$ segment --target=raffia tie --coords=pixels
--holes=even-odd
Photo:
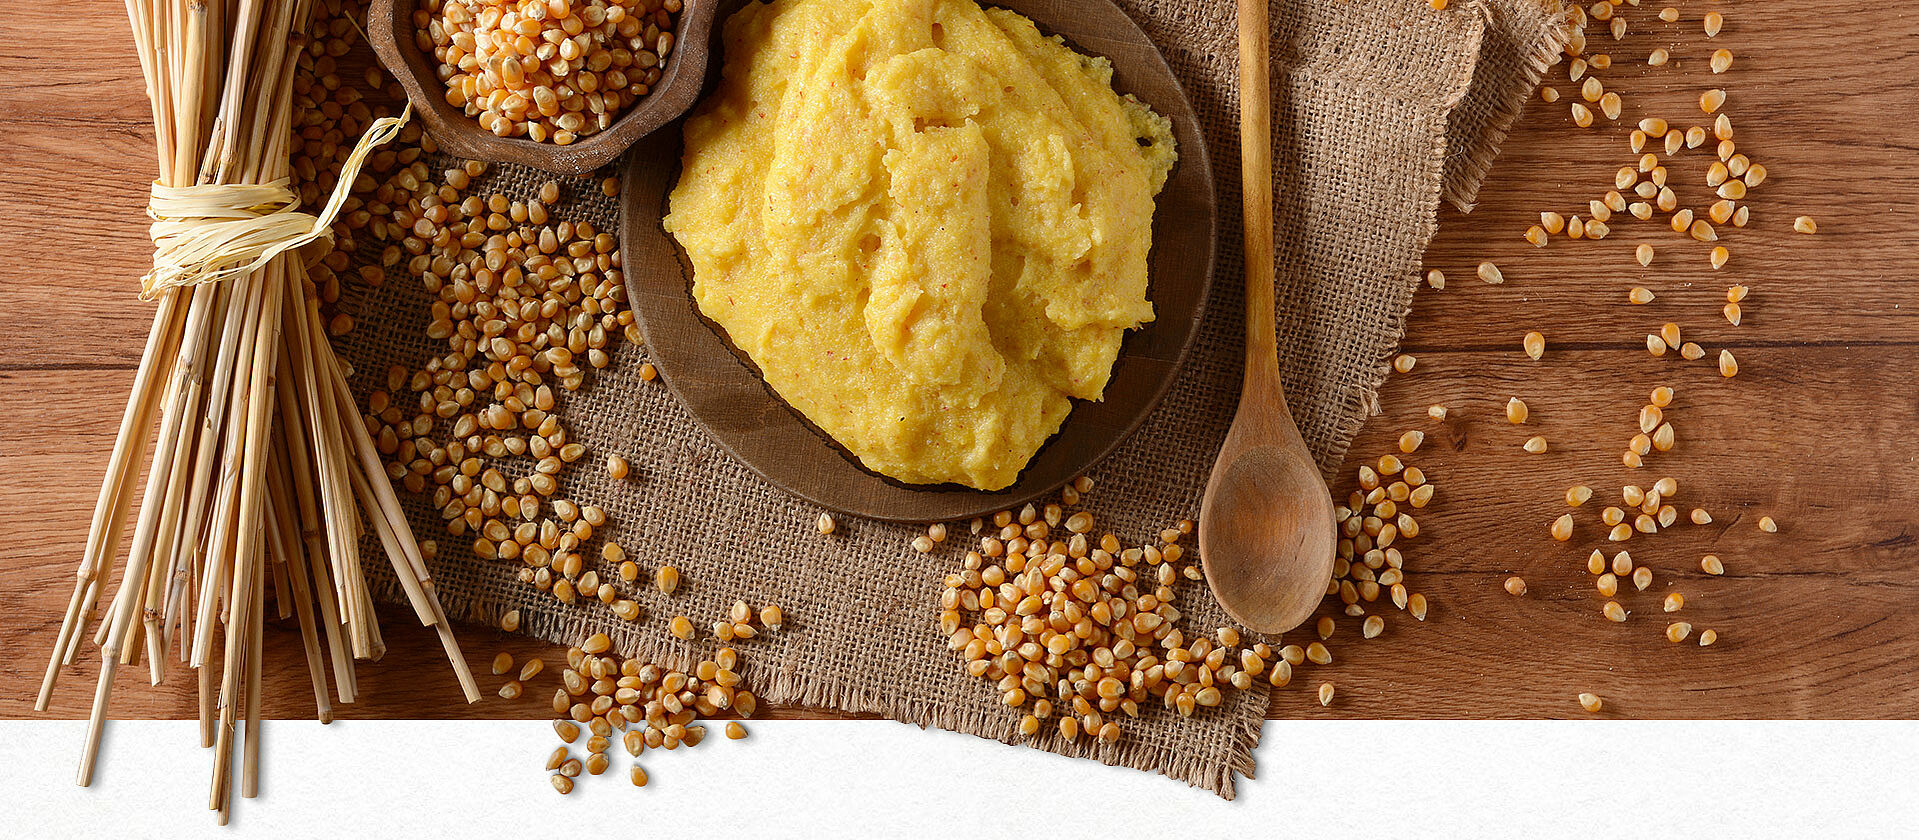
[[[376,119],[352,150],[323,209],[316,215],[298,211],[299,198],[289,187],[290,179],[283,177],[264,184],[200,184],[176,187],[153,183],[147,213],[153,220],[149,235],[156,248],[153,267],[142,279],[141,299],[154,300],[167,289],[208,283],[246,275],[263,268],[276,256],[319,240],[332,240],[331,224],[344,203],[365,160],[374,149],[395,137],[410,117],[410,104],[399,116]]]

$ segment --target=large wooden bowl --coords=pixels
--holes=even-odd
[[[777,486],[827,509],[880,520],[923,522],[966,519],[1019,505],[1056,490],[1114,450],[1144,420],[1170,386],[1191,345],[1204,310],[1215,258],[1216,230],[1212,174],[1195,116],[1170,67],[1138,27],[1109,0],[1006,0],[997,4],[1032,18],[1044,33],[1063,35],[1073,49],[1111,59],[1116,90],[1133,94],[1172,121],[1179,159],[1156,203],[1148,294],[1155,307],[1156,321],[1126,335],[1102,402],[1075,401],[1073,410],[1009,488],[991,493],[954,484],[911,485],[872,472],[767,387],[753,363],[729,341],[722,329],[701,315],[691,295],[691,263],[660,222],[681,161],[682,133],[678,122],[636,144],[627,157],[623,188],[622,249],[630,299],[665,382],[727,451]],[[731,0],[720,8],[721,21],[745,2]],[[711,51],[721,50],[716,26]]]
[[[401,84],[414,110],[436,142],[449,153],[469,159],[520,164],[566,175],[582,175],[614,160],[640,139],[684,114],[698,97],[704,84],[714,19],[721,0],[685,0],[675,23],[675,45],[667,58],[659,83],[606,129],[564,146],[522,138],[503,138],[481,128],[475,119],[445,101],[445,87],[435,73],[430,55],[422,52],[416,41],[412,15],[418,0],[373,0],[367,13],[369,42],[383,66]]]

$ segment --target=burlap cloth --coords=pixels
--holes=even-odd
[[[607,631],[624,653],[684,665],[715,647],[710,638],[684,643],[665,631],[666,620],[682,613],[704,628],[737,599],[785,608],[786,629],[740,645],[747,684],[769,701],[864,712],[1161,773],[1231,799],[1235,773],[1249,775],[1268,697],[1264,682],[1187,721],[1154,704],[1118,744],[1019,738],[991,683],[966,676],[937,628],[937,593],[969,542],[964,531],[929,556],[910,549],[915,528],[852,520],[831,538],[815,533],[816,508],[787,496],[729,457],[663,386],[639,379],[644,348],[621,344],[613,364],[561,404],[572,435],[596,453],[567,475],[563,494],[608,508],[610,532],[646,570],[676,564],[686,582],[671,600],[644,585],[631,587],[645,612],[639,623],[622,622],[597,602],[570,608],[516,580],[516,565],[477,560],[415,496],[409,499],[417,533],[444,546],[432,569],[448,612],[457,618],[491,623],[511,607],[523,610],[523,631],[555,642],[572,643],[591,630]],[[1463,1],[1437,13],[1423,0],[1272,0],[1278,317],[1285,383],[1302,433],[1330,473],[1368,414],[1399,338],[1441,198],[1467,207],[1508,128],[1558,48],[1559,11],[1540,0]],[[1195,518],[1207,473],[1234,409],[1241,349],[1236,37],[1230,0],[1117,0],[1164,52],[1196,109],[1216,167],[1221,245],[1215,296],[1187,366],[1161,406],[1126,446],[1092,471],[1098,484],[1085,505],[1131,544],[1182,518]],[[391,363],[417,369],[436,349],[422,336],[428,298],[418,285],[395,280],[354,302],[362,325],[340,342],[361,390],[378,387]],[[617,232],[618,206],[581,179],[562,179],[567,191],[557,218],[584,218]],[[1225,623],[1224,615],[1199,583],[1181,589],[1190,636]],[[547,175],[503,166],[479,187],[524,196]],[[598,466],[606,452],[628,457],[633,475],[615,483]],[[369,562],[377,591],[389,601],[403,597],[385,572]],[[542,705],[548,689],[528,693]]]

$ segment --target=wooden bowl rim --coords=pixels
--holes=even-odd
[[[402,86],[417,115],[443,151],[465,158],[497,163],[514,163],[566,175],[584,175],[614,160],[640,139],[685,114],[698,98],[704,86],[711,42],[709,36],[720,0],[685,0],[676,22],[674,48],[662,72],[661,83],[618,118],[610,127],[565,147],[521,138],[502,138],[480,128],[476,121],[444,100],[444,87],[414,42],[411,18],[415,0],[373,0],[367,14],[369,41],[381,64]]]
[[[623,175],[620,221],[630,303],[667,387],[728,455],[785,492],[832,511],[876,520],[907,523],[964,520],[1019,506],[1056,491],[1121,447],[1155,410],[1190,357],[1209,303],[1218,248],[1218,215],[1209,153],[1190,100],[1156,44],[1111,0],[989,0],[983,4],[1011,9],[1033,20],[1046,35],[1061,35],[1072,49],[1114,60],[1116,89],[1135,94],[1145,76],[1157,76],[1169,101],[1141,100],[1172,121],[1180,158],[1156,202],[1153,249],[1148,266],[1158,278],[1161,258],[1188,266],[1176,270],[1192,279],[1173,288],[1190,288],[1187,315],[1175,323],[1165,318],[1165,301],[1155,297],[1156,321],[1127,333],[1103,402],[1077,401],[1057,432],[1042,445],[1012,486],[994,492],[954,484],[912,485],[873,472],[771,390],[757,368],[691,300],[691,267],[677,241],[661,227],[661,217],[643,202],[663,208],[679,174],[683,118],[628,152]],[[817,473],[840,471],[842,464],[800,458],[777,469],[741,449],[775,426],[782,435],[796,427],[860,476],[842,488],[819,482]],[[1033,468],[1071,432],[1099,432],[1099,436],[1082,457],[1041,478]],[[1116,404],[1114,386],[1130,363],[1150,385],[1133,396],[1131,407],[1117,423],[1089,417],[1087,412]],[[752,430],[720,428],[713,419],[719,410],[711,396],[760,421]],[[684,385],[703,369],[721,369],[728,382],[693,393]],[[1193,251],[1163,254],[1169,229],[1204,243]],[[674,358],[685,338],[702,343],[710,335],[718,351]],[[1145,348],[1148,334],[1176,328],[1176,347]],[[1099,43],[1144,51],[1122,67],[1113,49],[1096,49]],[[652,269],[670,261],[678,266],[666,291]],[[634,259],[662,241],[670,251],[670,257]],[[649,180],[671,165],[655,201]],[[749,0],[723,0],[722,20]],[[670,322],[647,315],[661,305],[670,306]],[[719,55],[721,25],[713,27],[711,55]],[[711,74],[702,96],[718,85],[720,71]],[[745,388],[734,367],[751,379],[752,389]],[[1150,283],[1149,298],[1162,284]],[[1169,213],[1169,204],[1189,213]],[[787,442],[804,445],[800,435]]]

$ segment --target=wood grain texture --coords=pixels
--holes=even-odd
[[[1626,100],[1621,121],[1579,130],[1568,117],[1579,90],[1562,65],[1548,72],[1561,101],[1529,105],[1470,216],[1446,209],[1425,262],[1449,275],[1446,290],[1420,289],[1403,347],[1419,364],[1381,389],[1383,410],[1357,438],[1334,491],[1350,492],[1357,467],[1391,451],[1408,428],[1429,434],[1414,462],[1442,485],[1406,555],[1410,586],[1434,603],[1424,624],[1383,603],[1387,633],[1362,642],[1357,619],[1338,615],[1332,666],[1297,670],[1293,687],[1274,693],[1273,716],[1422,717],[1583,717],[1574,695],[1587,690],[1606,698],[1605,717],[1919,717],[1919,671],[1910,658],[1919,639],[1919,512],[1911,438],[1919,426],[1919,234],[1882,220],[1919,199],[1919,111],[1908,106],[1919,84],[1900,64],[1911,59],[1919,15],[1838,0],[1781,8],[1720,5],[1728,24],[1714,41],[1701,38],[1697,3],[1674,25],[1652,19],[1658,4],[1619,8],[1632,19],[1626,39],[1592,36],[1588,51],[1611,53],[1614,67],[1595,74]],[[1609,239],[1531,246],[1520,237],[1542,209],[1587,216],[1586,203],[1611,188],[1614,170],[1635,161],[1626,136],[1642,116],[1711,127],[1696,98],[1707,87],[1724,87],[1739,149],[1769,167],[1748,228],[1717,227],[1733,259],[1718,272],[1708,266],[1709,245],[1619,213]],[[1679,506],[1707,508],[1715,523],[1638,536],[1623,546],[1656,571],[1652,588],[1618,596],[1632,613],[1624,625],[1605,621],[1584,557],[1606,543],[1597,509],[1620,501],[1621,484],[1647,485],[1667,474],[1680,482]],[[1631,471],[1619,460],[1652,387],[1673,386],[1678,447]],[[1700,149],[1673,158],[1671,179],[1683,205],[1702,212],[1711,199],[1702,176],[1712,157]],[[1647,354],[1643,336],[1670,321],[1713,353],[1697,363]],[[1547,530],[1576,482],[1595,488],[1570,543],[1554,543]],[[1718,645],[1669,644],[1661,634],[1670,619],[1718,630]],[[1720,315],[1730,283],[1752,287],[1739,328]],[[1530,404],[1525,428],[1505,423],[1502,404],[1512,395]],[[1528,329],[1547,335],[1545,358],[1531,362],[1519,346]],[[1736,353],[1740,375],[1724,380],[1711,366],[1721,346]],[[1737,56],[1729,74],[1711,76],[1704,61],[1719,46]],[[1482,259],[1501,265],[1507,283],[1487,286],[1473,276]],[[1696,565],[1706,552],[1722,557],[1728,574],[1710,579]],[[1672,50],[1677,67],[1649,68],[1643,58],[1659,45]],[[1339,688],[1332,708],[1320,709],[1312,693],[1321,680]],[[1803,213],[1819,220],[1818,236],[1793,234],[1790,221]],[[1687,607],[1670,617],[1658,605],[1669,590],[1684,593]],[[1534,433],[1548,437],[1550,452],[1528,456],[1519,444]],[[1526,597],[1508,596],[1500,584],[1515,573],[1530,583]],[[1640,241],[1655,245],[1656,260],[1644,269],[1631,256]],[[1659,295],[1646,307],[1625,302],[1633,285]],[[1758,531],[1761,514],[1779,520],[1779,534]],[[1452,409],[1443,424],[1426,416],[1433,403]]]
[[[1680,24],[1654,24],[1643,4],[1624,43],[1592,39],[1620,61],[1600,76],[1626,97],[1628,118],[1653,114],[1708,124],[1692,102],[1707,83],[1726,87],[1740,147],[1770,167],[1750,229],[1724,231],[1733,262],[1715,273],[1702,246],[1649,223],[1615,223],[1612,239],[1531,248],[1519,236],[1542,208],[1578,213],[1631,157],[1621,127],[1574,129],[1561,103],[1533,105],[1509,139],[1474,214],[1445,211],[1427,263],[1449,273],[1448,289],[1420,291],[1404,345],[1420,365],[1384,386],[1383,411],[1358,438],[1338,489],[1409,427],[1429,432],[1414,461],[1442,485],[1407,553],[1411,585],[1434,601],[1424,624],[1388,608],[1385,636],[1361,643],[1355,619],[1339,618],[1332,666],[1301,668],[1273,703],[1275,717],[1525,717],[1582,715],[1572,696],[1590,690],[1607,698],[1606,717],[1918,717],[1919,486],[1912,440],[1919,424],[1919,237],[1899,212],[1919,204],[1919,83],[1911,72],[1919,12],[1864,0],[1816,0],[1786,5],[1721,4],[1728,27],[1711,45],[1699,38],[1696,4]],[[0,513],[28,526],[1,551],[0,717],[27,717],[49,635],[57,622],[150,311],[132,293],[150,255],[139,207],[153,168],[147,112],[118,6],[26,4],[0,19],[0,113],[11,142],[0,147],[0,241],[15,258],[0,267],[0,309],[14,318],[13,339],[0,362]],[[1582,558],[1600,539],[1597,511],[1628,480],[1645,485],[1667,473],[1681,482],[1680,504],[1709,508],[1716,522],[1626,544],[1657,572],[1652,589],[1619,598],[1634,613],[1623,626],[1603,621]],[[432,638],[396,612],[383,624],[391,649],[386,662],[361,667],[364,700],[339,712],[349,717],[540,717],[543,698],[465,706]],[[1617,460],[1649,389],[1671,384],[1680,447],[1631,472]],[[1742,372],[1725,381],[1705,363],[1647,356],[1642,335],[1668,320],[1710,348],[1733,347]],[[115,693],[115,716],[191,716],[191,689],[178,682],[155,690],[128,678]],[[1714,648],[1667,644],[1657,601],[1669,589],[1688,596],[1682,618],[1722,633]],[[1566,486],[1581,481],[1598,489],[1569,545],[1546,536]],[[306,675],[296,668],[269,674],[268,715],[310,714]],[[476,664],[503,648],[523,657],[544,647],[467,627],[461,637]],[[81,716],[94,671],[85,664],[66,676],[50,717]],[[1719,319],[1725,285],[1750,284],[1744,327]],[[1700,207],[1699,158],[1683,156],[1673,175],[1687,204]],[[1512,394],[1529,401],[1534,419],[1524,431],[1503,423],[1498,408]],[[1656,72],[1638,62],[1654,45],[1673,47],[1683,67]],[[1717,45],[1738,54],[1732,73],[1711,78],[1701,65]],[[272,661],[297,661],[297,635],[269,632]],[[1480,259],[1499,261],[1509,282],[1487,287],[1471,277]],[[1550,347],[1539,363],[1520,354],[1520,335],[1541,329]],[[1727,575],[1709,579],[1696,571],[1699,554],[1724,557]],[[1638,241],[1654,243],[1660,258],[1647,270],[1629,259]],[[1623,303],[1629,286],[1651,287],[1660,298],[1644,308]],[[1553,450],[1534,457],[1517,449],[1526,435],[1546,434]],[[1310,695],[1321,680],[1339,686],[1333,706],[1322,710]],[[1515,572],[1530,581],[1526,597],[1507,596],[1499,582]],[[1792,216],[1817,216],[1819,236],[1790,234]],[[1760,514],[1777,517],[1781,532],[1764,535],[1752,524]],[[1436,402],[1453,409],[1443,425],[1424,414]],[[1560,67],[1553,78],[1562,95],[1577,96]]]

